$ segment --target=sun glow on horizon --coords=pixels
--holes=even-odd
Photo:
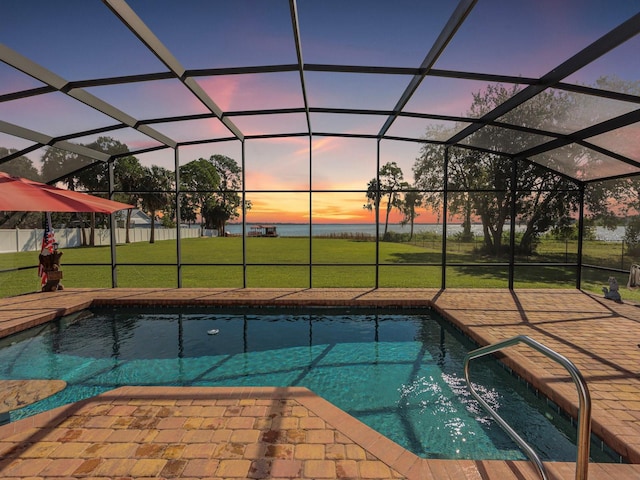
[[[366,197],[364,193],[321,192],[323,193],[311,193],[311,197],[306,193],[259,193],[247,194],[247,198],[252,204],[251,208],[247,213],[247,222],[254,223],[295,223],[302,224],[309,223],[310,215],[314,223],[323,224],[370,224],[375,223],[375,213],[365,208],[366,202]],[[438,223],[438,215],[429,210],[420,207],[414,223]],[[389,223],[400,223],[404,216],[394,208],[389,214]],[[379,214],[381,223],[385,223],[386,205],[383,201]]]

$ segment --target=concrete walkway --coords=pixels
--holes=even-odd
[[[538,476],[529,462],[421,460],[304,388],[250,389],[127,387],[0,427],[0,475],[4,478],[138,478],[142,477],[183,478],[321,478],[532,479]],[[432,306],[482,345],[525,333],[560,353],[578,366],[588,383],[593,401],[593,431],[630,464],[589,464],[590,479],[639,479],[640,473],[640,309],[634,305],[619,304],[575,290],[490,290],[350,289],[71,289],[60,292],[28,295],[0,300],[0,335],[5,335],[96,304],[167,305],[301,305]],[[564,369],[524,345],[508,349],[502,360],[567,412],[577,413],[575,388]],[[549,461],[546,465],[552,479],[575,479],[575,465]]]

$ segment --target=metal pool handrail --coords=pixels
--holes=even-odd
[[[498,413],[494,411],[472,386],[469,376],[469,364],[472,359],[491,354],[508,347],[520,343],[524,343],[539,351],[563,366],[570,374],[578,390],[579,400],[577,439],[576,480],[587,480],[588,476],[591,423],[591,398],[585,381],[581,373],[570,360],[529,337],[524,335],[520,335],[470,352],[464,358],[464,373],[466,381],[472,395],[491,415],[494,419],[525,452],[536,467],[544,480],[548,479],[544,465],[536,453]]]

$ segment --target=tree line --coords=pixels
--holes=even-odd
[[[151,220],[150,244],[155,242],[155,225],[157,220],[167,227],[175,227],[176,205],[180,208],[181,221],[188,224],[194,224],[199,221],[201,229],[215,229],[224,233],[226,223],[239,217],[242,205],[241,190],[241,168],[233,158],[216,154],[207,159],[200,158],[179,166],[180,198],[178,205],[175,200],[176,176],[173,172],[158,165],[144,166],[134,155],[130,155],[128,146],[110,137],[102,136],[85,147],[111,155],[115,182],[111,187],[114,192],[114,199],[132,205],[147,214]],[[109,192],[109,165],[69,151],[48,147],[41,158],[40,172],[28,157],[21,156],[3,164],[0,168],[7,173],[33,180],[56,179],[69,189],[91,192]],[[89,235],[83,227],[83,245],[95,245],[95,228],[106,225],[107,216],[99,214],[90,214],[90,218],[84,218],[84,214],[54,213],[52,217],[54,224],[90,226]],[[42,215],[37,213],[24,213],[17,215],[6,215],[1,228],[39,228],[42,224]],[[129,243],[129,229],[131,222],[131,210],[126,210],[126,242]],[[0,147],[0,157],[8,156],[16,151]],[[247,200],[245,208],[250,209],[252,205]]]
[[[516,159],[493,152],[520,152],[551,139],[533,131],[561,131],[568,123],[573,129],[594,125],[611,118],[610,105],[618,102],[580,94],[548,89],[500,118],[499,122],[517,128],[499,128],[487,126],[476,131],[466,141],[470,148],[448,147],[436,142],[423,144],[413,166],[413,183],[405,182],[403,172],[396,162],[389,162],[381,166],[377,176],[368,182],[365,207],[370,210],[384,208],[384,239],[386,235],[390,212],[396,208],[402,215],[402,224],[411,224],[411,238],[418,208],[424,207],[442,216],[446,189],[446,211],[448,218],[461,219],[463,230],[460,240],[473,241],[472,221],[482,224],[482,249],[486,254],[499,255],[508,252],[508,232],[515,205],[515,223],[523,228],[516,238],[516,253],[534,251],[542,234],[550,231],[562,238],[574,233],[583,193],[586,224],[597,222],[604,226],[615,227],[619,222],[619,216],[631,214],[626,242],[640,248],[640,218],[636,215],[640,208],[640,183],[637,176],[609,181],[584,183],[585,189],[581,188],[582,179],[598,178],[601,171],[608,168],[603,156],[593,149],[574,143],[555,152],[538,155],[535,162],[524,159]],[[467,116],[471,118],[480,118],[516,94],[519,88],[494,84],[474,94]],[[596,88],[623,93],[640,94],[640,82],[627,82],[605,76],[596,82]],[[451,138],[466,125],[457,124],[448,129],[439,125],[426,129],[425,139]]]

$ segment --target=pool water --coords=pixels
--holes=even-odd
[[[418,310],[309,309],[285,311],[278,309],[239,309],[175,310],[114,309],[86,311],[0,340],[0,379],[64,379],[69,384],[61,393],[10,414],[12,421],[125,385],[213,386],[304,386],[414,453],[425,458],[524,459],[523,453],[473,400],[465,384],[462,367],[464,354],[477,347],[432,311]],[[575,432],[567,420],[553,412],[523,384],[490,359],[478,359],[472,365],[472,377],[487,401],[529,442],[544,460],[576,461]],[[612,461],[604,456],[597,461]]]

